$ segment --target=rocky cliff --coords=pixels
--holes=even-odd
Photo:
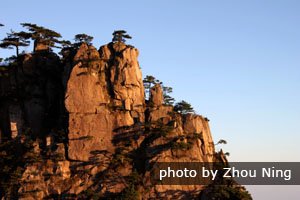
[[[186,199],[197,198],[203,187],[198,185],[151,185],[150,177],[153,163],[160,162],[212,162],[218,160],[210,130],[208,120],[201,116],[190,113],[182,114],[175,112],[173,105],[165,105],[163,91],[161,84],[155,84],[150,90],[150,97],[146,101],[141,69],[138,62],[138,50],[133,47],[122,42],[114,42],[103,46],[98,50],[94,47],[85,43],[61,59],[54,53],[41,51],[25,55],[18,60],[18,65],[10,70],[10,78],[1,78],[1,146],[2,166],[10,165],[5,172],[1,172],[4,178],[1,184],[0,197],[26,199],[58,199],[62,198],[73,199],[95,199],[99,198],[108,199]]]

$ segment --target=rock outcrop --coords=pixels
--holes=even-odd
[[[0,185],[0,190],[5,198],[16,197],[23,199],[44,199],[77,198],[87,199],[97,196],[105,199],[109,198],[138,199],[148,199],[170,199],[174,198],[187,199],[196,198],[204,186],[172,185],[153,185],[151,181],[151,173],[154,162],[211,162],[217,159],[207,118],[194,114],[182,114],[175,112],[173,106],[165,104],[162,86],[156,83],[150,90],[149,99],[146,100],[141,70],[138,61],[138,49],[120,42],[114,42],[103,46],[98,50],[94,47],[84,43],[77,49],[73,49],[73,53],[65,54],[62,62],[54,53],[43,51],[24,55],[22,62],[22,70],[13,71],[15,75],[10,82],[9,90],[2,86],[3,78],[0,91],[2,104],[0,105],[2,138],[11,139],[6,136],[14,132],[13,143],[0,150],[1,155],[6,155],[8,146],[18,152],[22,152],[21,160],[18,165],[18,176],[14,179],[9,175],[4,179],[11,180],[18,180],[19,184],[13,182],[3,193],[4,183]],[[15,96],[15,100],[11,100],[11,96]]]
[[[152,104],[154,106],[161,106],[164,102],[163,92],[162,88],[160,84],[157,84],[153,86],[150,91],[150,104]]]
[[[135,121],[143,122],[144,118],[143,110],[144,106],[144,92],[142,80],[142,75],[137,60],[138,53],[137,49],[123,45],[120,47],[116,44],[110,44],[100,48],[100,55],[94,47],[82,44],[74,58],[75,65],[71,73],[67,86],[65,101],[66,108],[69,113],[69,140],[68,155],[71,160],[88,161],[92,151],[97,150],[106,150],[110,152],[114,151],[112,140],[114,129],[126,126],[132,126]]]

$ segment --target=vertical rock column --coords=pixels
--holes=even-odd
[[[110,101],[110,98],[108,94],[105,78],[102,81],[101,77],[105,77],[105,73],[104,73],[106,65],[102,63],[99,57],[99,54],[93,46],[89,46],[85,44],[82,44],[74,58],[74,63],[76,63],[72,70],[67,84],[67,88],[65,96],[65,104],[66,108],[69,113],[69,132],[68,136],[69,140],[68,153],[69,159],[84,161],[88,161],[91,155],[90,153],[95,150],[111,150],[112,148],[111,142],[112,126],[112,122],[110,113],[106,106]]]
[[[116,114],[118,115],[122,115],[127,122],[123,123],[119,123],[119,119],[117,122],[117,126],[129,126],[138,121],[143,123],[144,119],[144,108],[145,102],[143,81],[142,78],[142,74],[137,58],[139,53],[137,49],[131,46],[127,45],[123,43],[109,43],[109,44],[102,46],[99,51],[101,57],[107,64],[109,66],[107,76],[110,87],[110,92],[112,99],[112,105],[118,108],[123,111]]]
[[[142,122],[144,119],[144,91],[141,72],[137,60],[138,50],[128,45],[111,43],[100,48],[100,56],[95,47],[82,44],[77,53],[74,59],[75,66],[73,68],[67,84],[67,90],[65,96],[65,103],[69,116],[69,145],[68,154],[69,158],[74,160],[89,161],[95,152],[106,151],[110,153],[114,153],[114,147],[111,141],[113,137],[115,128],[132,125],[136,122]]]

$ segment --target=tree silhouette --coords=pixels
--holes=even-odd
[[[38,25],[29,23],[22,23],[20,24],[30,32],[26,33],[29,34],[31,39],[32,39],[35,41],[34,48],[35,50],[38,44],[42,44],[48,47],[48,51],[49,49],[49,47],[58,47],[54,45],[57,43],[61,42],[57,39],[62,37],[61,36],[59,33],[58,33],[54,31]]]
[[[79,47],[83,42],[89,45],[93,44],[91,43],[93,39],[93,37],[83,33],[84,34],[79,34],[75,35],[75,38],[74,39],[76,43],[75,42],[75,46],[77,44]]]
[[[174,109],[175,112],[178,112],[182,114],[194,113],[193,107],[187,102],[183,100],[182,101],[175,104]]]
[[[223,144],[227,144],[227,141],[223,139],[221,139],[214,145]]]
[[[126,39],[130,39],[133,38],[129,35],[125,33],[127,32],[124,30],[117,30],[115,31],[114,31],[112,35],[113,35],[112,43],[113,42],[120,42],[125,43]]]
[[[72,43],[68,40],[61,40],[59,43],[61,44],[62,48],[67,48],[72,47]]]
[[[3,58],[0,58],[0,64],[2,62]],[[3,26],[4,26],[4,25],[0,23],[0,27]]]
[[[227,152],[223,154],[228,157],[231,155],[229,154],[231,153]]]
[[[146,99],[149,99],[150,95],[150,90],[152,87],[153,86],[158,83],[161,84],[163,83],[161,82],[154,77],[155,76],[147,75],[143,80],[144,87],[145,89],[145,93]]]
[[[164,103],[167,105],[173,105],[175,100],[174,98],[169,95],[169,94],[173,92],[173,91],[172,87],[165,87],[164,85],[163,90]]]
[[[215,146],[221,144],[227,144],[227,141],[223,139],[220,139],[215,145]],[[231,153],[228,152],[224,153],[224,156],[230,156],[230,154]],[[222,148],[220,151],[221,154],[223,154]]]
[[[29,44],[30,44],[28,40],[29,39],[29,35],[23,32],[15,32],[11,31],[13,32],[7,34],[7,37],[4,38],[0,44],[0,47],[3,48],[8,49],[12,49],[14,46],[16,49],[16,55],[18,58],[19,54],[19,47],[24,46],[22,47],[29,46]]]
[[[152,87],[156,84],[160,84],[162,87],[163,91],[164,103],[167,105],[173,105],[175,100],[174,98],[169,95],[174,90],[171,87],[163,86],[163,82],[160,81],[153,76],[149,75],[147,75],[143,80],[144,87],[145,91],[145,95],[146,99],[149,99],[150,97],[150,91]]]
[[[76,52],[76,48],[74,48],[74,43],[73,45],[70,41],[66,40],[63,40],[59,42],[61,46],[61,51],[58,53],[63,56],[63,60],[65,60],[66,58],[70,59],[74,57],[72,56],[75,56]]]

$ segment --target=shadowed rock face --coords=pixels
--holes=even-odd
[[[9,79],[3,82],[1,81],[0,85],[6,88],[0,96],[1,101],[6,102],[6,116],[7,114],[11,127],[12,138],[20,137],[22,133],[26,130],[36,139],[43,140],[44,136],[48,135],[51,129],[58,128],[62,114],[63,89],[61,83],[61,76],[62,68],[59,57],[55,54],[50,52],[40,51],[35,53],[22,55],[10,68],[10,74]]]
[[[1,104],[1,116],[5,122],[1,122],[1,131],[9,132],[9,124],[13,122],[12,131],[18,130],[18,134],[22,135],[22,129],[29,128],[34,138],[45,139],[44,144],[34,141],[31,145],[33,150],[24,152],[24,167],[19,180],[20,186],[16,189],[20,199],[36,199],[70,197],[92,198],[90,193],[99,195],[104,198],[114,198],[126,194],[134,189],[135,198],[141,199],[143,194],[143,199],[172,198],[190,199],[197,197],[203,188],[202,186],[167,186],[151,185],[150,178],[151,166],[156,162],[211,162],[217,160],[208,121],[201,116],[192,114],[183,115],[173,111],[173,106],[165,105],[162,88],[158,83],[151,88],[149,100],[145,100],[141,69],[138,63],[138,50],[131,46],[117,42],[101,46],[98,52],[95,47],[83,43],[71,56],[63,58],[63,65],[59,60],[57,56],[51,53],[45,54],[41,53],[29,54],[25,56],[22,66],[23,70],[17,72],[17,80],[12,81],[11,85],[22,84],[18,92],[22,91],[23,97],[13,103],[6,99],[2,100],[6,104]],[[26,142],[20,135],[20,143],[25,146]],[[1,89],[0,94],[8,93]]]

